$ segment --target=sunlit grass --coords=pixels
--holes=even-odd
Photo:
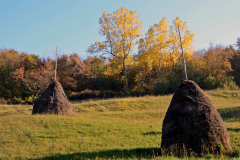
[[[114,99],[84,102],[80,103],[73,103],[75,114],[71,116],[41,115],[31,115],[32,105],[0,105],[0,159],[178,159],[178,157],[173,157],[165,155],[159,155],[160,151],[162,122],[173,95],[167,96],[157,96],[159,97],[149,96],[136,98]],[[238,159],[240,151],[240,99],[234,96],[226,97],[215,95],[222,91],[206,91],[211,100],[220,113],[229,132],[234,150],[236,154],[232,157],[228,157],[223,155],[208,155],[199,159],[211,158],[220,159]],[[182,158],[197,159],[194,157],[179,157]],[[231,91],[223,94],[231,95]]]

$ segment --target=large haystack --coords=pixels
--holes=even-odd
[[[219,114],[212,104],[210,100],[203,91],[195,82],[189,80],[183,82],[179,87],[174,94],[171,102],[163,122],[162,133],[162,141],[161,146],[162,150],[171,154],[176,155],[188,154],[191,155],[196,155],[200,156],[209,153],[215,153],[219,152],[222,145],[225,149],[225,153],[231,152],[232,148],[230,138],[228,134],[227,130]]]
[[[73,110],[71,104],[68,99],[64,92],[60,83],[56,81],[56,82],[51,83],[49,86],[39,98],[34,102],[32,114],[57,114],[62,115],[71,114]]]

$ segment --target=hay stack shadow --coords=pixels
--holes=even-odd
[[[56,81],[56,82],[51,83],[47,89],[44,92],[34,103],[33,107],[32,114],[50,114],[67,115],[72,114],[73,110],[73,109],[70,102],[65,94],[63,89],[60,83]]]
[[[171,102],[163,122],[162,133],[162,141],[161,146],[162,150],[169,154],[178,156],[187,154],[190,155],[202,156],[209,153],[221,153],[223,149],[225,153],[230,153],[232,150],[231,141],[229,135],[220,115],[214,107],[210,100],[204,92],[195,82],[189,80],[185,80],[179,87],[174,94]]]

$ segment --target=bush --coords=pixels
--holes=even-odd
[[[163,82],[159,82],[155,84],[154,89],[154,93],[152,94],[157,95],[164,95],[168,93],[168,84]]]
[[[240,88],[236,85],[236,83],[233,79],[235,78],[231,77],[227,77],[227,76],[223,79],[224,81],[223,88],[225,88],[231,90],[236,90]]]
[[[125,97],[125,93],[123,92],[116,92],[111,90],[101,91],[95,91],[87,89],[86,90],[79,92],[72,92],[72,93],[69,97],[68,96],[69,100],[74,101],[80,100],[93,99],[97,99],[110,98],[121,97]]]
[[[203,88],[206,89],[213,89],[217,88],[216,82],[216,78],[211,75],[209,75],[205,80],[204,78],[203,84]]]
[[[10,104],[23,104],[24,100],[23,102],[21,98],[18,98],[14,96],[14,98],[8,100],[7,103]]]
[[[70,97],[72,93],[72,91],[70,90],[66,90],[64,91],[67,97]]]
[[[24,103],[27,104],[33,104],[34,102],[34,100],[35,102],[37,98],[34,96],[28,96],[30,97],[26,97]]]
[[[0,104],[7,104],[7,100],[3,99],[5,98],[0,98]]]
[[[24,100],[22,98],[18,97],[19,98],[15,97],[11,99],[9,99],[5,102],[8,104],[15,104],[13,105],[20,104],[33,104],[34,102],[37,98],[36,97],[32,95],[33,96],[25,97]],[[0,102],[1,104],[1,100]]]
[[[206,89],[210,89],[223,88],[231,90],[235,90],[239,88],[236,84],[234,80],[233,81],[233,77],[229,76],[219,77],[214,77],[211,75],[209,75],[203,82],[203,88]]]

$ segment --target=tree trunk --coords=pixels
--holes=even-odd
[[[172,67],[172,77],[174,76],[175,63],[174,60],[173,60],[173,67]],[[172,58],[173,59],[173,58]]]
[[[181,33],[180,35],[179,25],[178,28],[180,40],[181,47],[183,60],[184,70],[185,76],[185,80],[188,80],[187,75],[186,64],[183,51],[181,39]]]
[[[125,60],[123,60],[123,70],[124,74],[125,86],[125,95],[128,96],[128,90],[127,77],[126,68],[125,64]]]
[[[144,79],[142,78],[141,83],[140,94],[142,97],[142,92]]]
[[[160,67],[161,63],[161,58],[159,58],[158,70],[157,77],[156,84],[160,81],[158,80],[160,76],[160,69],[161,71]]]
[[[79,76],[77,74],[76,79],[77,83],[76,92],[78,92],[79,88]]]
[[[38,90],[35,95],[36,98],[39,98],[38,95],[41,90]]]

